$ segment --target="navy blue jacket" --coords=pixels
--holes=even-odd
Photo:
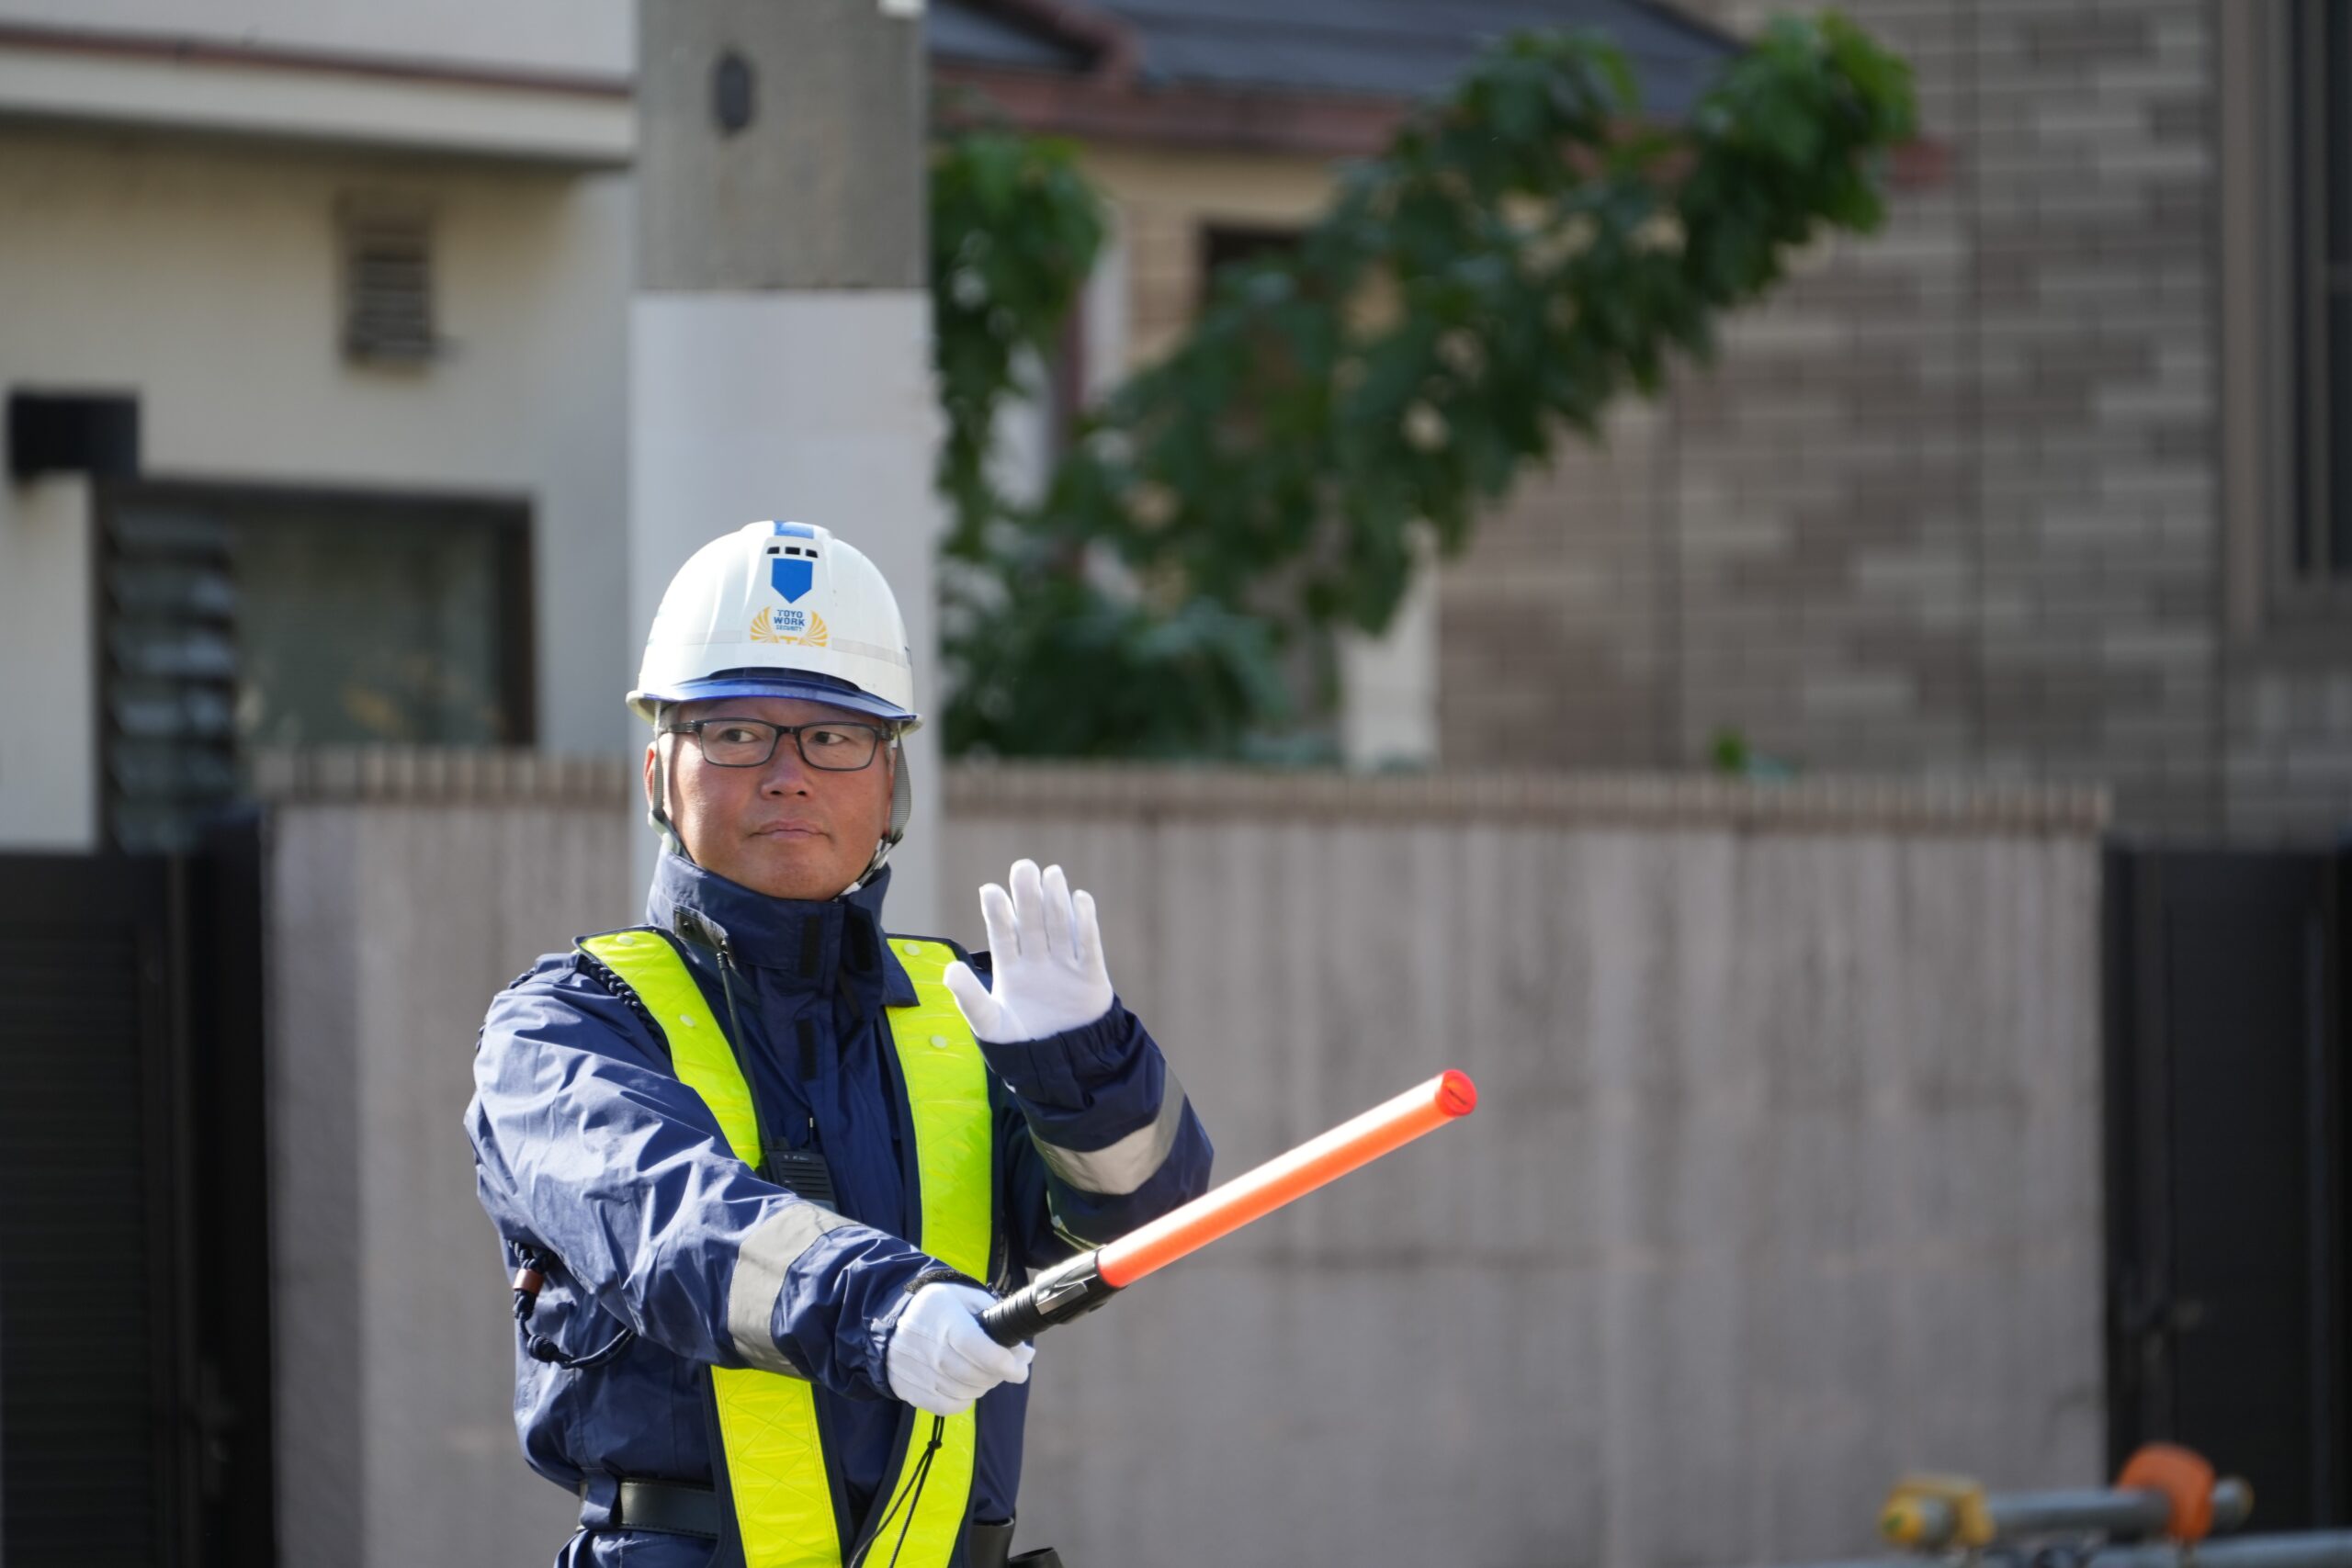
[[[768,898],[671,854],[661,860],[649,897],[648,922],[678,932],[717,1019],[729,1020],[715,954],[693,939],[717,928],[730,946],[737,1046],[767,1138],[824,1154],[846,1224],[813,1235],[802,1199],[734,1160],[704,1101],[671,1073],[663,1041],[574,953],[549,954],[495,998],[479,1037],[469,1122],[481,1199],[510,1252],[521,1243],[551,1259],[531,1325],[575,1357],[606,1344],[624,1325],[639,1337],[607,1365],[564,1371],[517,1350],[514,1416],[531,1467],[569,1490],[586,1484],[582,1527],[557,1562],[698,1566],[712,1550],[690,1538],[605,1529],[620,1477],[712,1482],[706,1410],[709,1366],[768,1366],[813,1380],[857,1518],[877,1493],[906,1407],[889,1395],[884,1358],[910,1280],[934,1261],[900,1238],[914,1226],[901,1155],[911,1134],[891,1064],[883,1010],[916,998],[878,923],[888,871],[851,896],[818,903]],[[984,1046],[998,1106],[1000,1290],[1084,1247],[1111,1240],[1205,1190],[1212,1149],[1157,1047],[1132,1014],[1115,1002],[1103,1020],[1038,1043]],[[1003,1386],[980,1399],[973,1517],[1011,1518],[1018,1486],[1026,1387]]]

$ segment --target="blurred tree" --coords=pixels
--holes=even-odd
[[[1710,357],[1714,319],[1776,283],[1790,252],[1831,228],[1867,232],[1881,221],[1883,156],[1915,130],[1909,68],[1839,17],[1781,20],[1734,60],[1683,124],[1645,121],[1631,68],[1605,38],[1530,34],[1504,41],[1397,133],[1386,153],[1347,173],[1332,209],[1290,252],[1225,269],[1187,339],[1085,414],[1038,501],[1012,502],[989,473],[990,434],[1024,355],[1046,353],[1083,285],[1103,230],[1069,145],[984,130],[948,138],[934,163],[932,223],[938,367],[948,430],[937,479],[954,512],[943,573],[949,751],[1009,755],[1273,757],[1298,732],[1282,654],[1304,646],[1330,700],[1332,630],[1382,631],[1407,591],[1423,529],[1448,553],[1466,545],[1477,513],[1567,428],[1594,438],[1614,397],[1657,392],[1671,353]]]

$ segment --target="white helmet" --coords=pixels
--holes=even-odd
[[[712,541],[695,552],[671,580],[649,634],[638,682],[627,699],[636,714],[659,727],[664,706],[709,698],[766,696],[810,700],[872,716],[890,725],[894,754],[898,737],[917,727],[910,660],[902,619],[888,584],[866,556],[821,527],[790,522],[758,522]],[[873,876],[902,837],[911,811],[910,778],[903,755],[896,755],[889,825],[857,885]],[[668,763],[664,762],[648,816],[676,853],[685,852],[667,818]]]
[[[904,730],[918,726],[908,641],[895,598],[879,571],[863,553],[821,527],[789,522],[758,522],[714,540],[695,553],[673,578],[651,625],[637,684],[627,699],[639,716],[655,722],[660,706],[715,697],[773,696],[820,701],[881,718]]]

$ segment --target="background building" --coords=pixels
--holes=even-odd
[[[2340,293],[2328,252],[2338,207],[2347,75],[2340,6],[2177,3],[2121,6],[1859,5],[1851,12],[1915,64],[1932,157],[1899,192],[1886,233],[1815,257],[1807,276],[1733,329],[1719,369],[1682,378],[1666,408],[1629,418],[1606,458],[1581,457],[1521,501],[1443,587],[1443,718],[1485,753],[1559,765],[1690,765],[1722,728],[1811,767],[2109,781],[2125,830],[2257,840],[2332,836],[2352,819],[2352,568],[2341,495]],[[1753,26],[1769,7],[1711,6],[1724,22]]]
[[[232,794],[241,750],[371,741],[609,750],[628,734],[610,695],[627,677],[627,319],[632,276],[628,166],[636,143],[628,17],[618,6],[205,7],[114,3],[0,7],[0,377],[10,402],[10,483],[0,491],[0,617],[8,649],[0,705],[42,719],[0,739],[0,840],[22,846],[162,848],[184,842],[194,814]],[[136,436],[96,462],[74,451],[94,395]]]
[[[2125,829],[2254,840],[2330,835],[2352,803],[2352,628],[2334,460],[2329,112],[2344,94],[2339,24],[2326,7],[2176,2],[2112,9],[1900,5],[1857,12],[1918,71],[1927,137],[1901,164],[1888,232],[1828,247],[1660,404],[1623,410],[1605,453],[1571,446],[1419,594],[1383,644],[1352,647],[1344,738],[1351,759],[1615,768],[1706,766],[1724,735],[1807,769],[2111,782]],[[136,466],[84,492],[68,468],[7,488],[8,626],[23,646],[68,655],[9,665],[51,726],[0,740],[0,832],[17,844],[161,843],[178,807],[226,789],[232,732],[248,746],[382,739],[600,751],[628,739],[603,695],[626,675],[627,400],[634,125],[628,17],[552,28],[526,5],[451,18],[295,8],[254,27],[121,1],[62,16],[29,4],[0,33],[13,211],[1,368],[17,401],[87,392],[129,400],[138,423]],[[1216,263],[1295,234],[1326,200],[1333,159],[1375,149],[1400,111],[1524,8],[1058,6],[948,0],[928,21],[940,98],[1081,138],[1115,228],[1053,393],[1066,405],[1163,349],[1187,321]],[[1688,102],[1724,39],[1661,6],[1563,7],[1627,42],[1658,113]],[[1724,6],[1710,20],[1752,28],[1770,7]]]
[[[1532,477],[1378,646],[1354,649],[1344,739],[1358,763],[1446,757],[1492,765],[1619,769],[1708,767],[1722,739],[1811,771],[2109,782],[2124,830],[2260,841],[2332,837],[2352,816],[2352,553],[2343,521],[2332,252],[2346,56],[2336,8],[2283,1],[2053,5],[1863,3],[1847,9],[1915,65],[1925,135],[1897,164],[1890,225],[1880,236],[1826,245],[1762,309],[1729,322],[1719,365],[1683,372],[1661,404],[1622,409],[1604,452],[1571,446],[1551,473]],[[1444,79],[1462,34],[1522,21],[1525,6],[1226,6],[1106,0],[1073,27],[1065,9],[949,0],[933,24],[941,80],[980,92],[1020,123],[1077,136],[1119,220],[1084,325],[1079,386],[1159,352],[1190,317],[1214,263],[1296,233],[1326,200],[1331,158],[1375,148],[1401,103]],[[1653,110],[1676,113],[1729,29],[1761,26],[1775,6],[1615,6],[1606,23],[1639,62]]]

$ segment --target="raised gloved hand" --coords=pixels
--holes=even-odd
[[[991,1044],[1037,1041],[1094,1022],[1108,1011],[1115,996],[1105,968],[1093,901],[1084,890],[1072,896],[1058,864],[1040,873],[1035,862],[1023,858],[1013,864],[1009,878],[1012,893],[992,883],[981,887],[979,896],[993,967],[993,988],[988,987],[962,962],[952,963],[942,976],[977,1039]]]
[[[899,1399],[938,1416],[960,1415],[982,1394],[1002,1382],[1025,1383],[1035,1348],[1027,1342],[1009,1348],[995,1343],[976,1316],[996,1299],[977,1286],[942,1281],[922,1286],[908,1302],[891,1335],[886,1355],[886,1370],[891,1392]]]

